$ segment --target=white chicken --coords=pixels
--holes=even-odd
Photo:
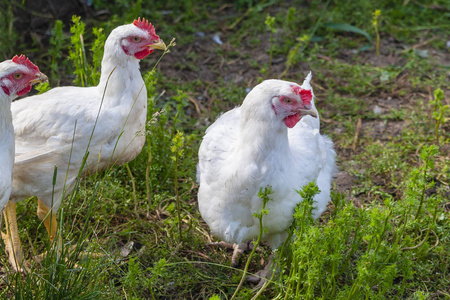
[[[47,77],[39,71],[39,68],[23,55],[16,56],[9,60],[0,63],[0,155],[0,212],[2,212],[9,199],[11,191],[12,176],[14,160],[14,133],[11,110],[11,103],[16,97],[26,95],[31,89],[31,87],[34,83],[47,81]],[[6,228],[7,234],[1,234],[5,239],[9,239],[8,235],[11,227],[7,219],[6,222]]]
[[[140,153],[145,141],[145,135],[139,133],[145,128],[147,108],[147,95],[146,88],[139,69],[139,61],[157,49],[166,49],[165,44],[155,32],[154,27],[148,21],[139,19],[130,24],[121,26],[114,29],[106,40],[102,65],[100,83],[94,87],[63,87],[55,88],[43,94],[26,98],[12,105],[13,120],[16,139],[16,152],[10,201],[11,205],[31,196],[38,196],[38,216],[43,222],[52,241],[55,236],[57,228],[56,213],[64,196],[71,192],[83,163],[85,153],[89,153],[81,175],[91,174],[115,164],[122,164],[132,160]],[[13,244],[14,253],[10,253],[9,258],[14,266],[14,256],[18,265],[22,265],[23,257],[19,239],[14,239]],[[55,167],[57,171],[55,185],[52,185]]]
[[[328,137],[319,134],[320,125],[318,113],[314,105],[314,95],[310,84],[311,72],[301,86],[295,83],[279,80],[267,80],[256,86],[246,97],[242,105],[224,114],[212,125],[207,129],[199,150],[199,161],[197,173],[199,184],[198,200],[200,213],[214,235],[230,243],[236,243],[232,263],[236,252],[236,245],[258,237],[259,233],[259,221],[253,214],[261,211],[263,202],[258,196],[259,189],[271,185],[273,192],[267,205],[269,213],[263,217],[263,225],[267,231],[262,235],[262,240],[268,242],[272,249],[276,248],[287,238],[287,230],[293,219],[294,207],[302,200],[296,190],[315,179],[321,192],[315,197],[315,219],[325,210],[330,198],[331,179],[335,168],[335,153],[332,142]]]

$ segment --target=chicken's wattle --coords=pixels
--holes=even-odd
[[[28,91],[29,93],[31,89],[31,85],[26,86],[24,89],[23,89],[17,92],[17,96],[22,96],[28,93]]]
[[[285,124],[288,128],[293,128],[300,120],[300,115],[301,114],[297,113],[296,114],[285,117],[283,120]]]
[[[153,52],[153,49],[147,49],[149,48],[145,49],[136,53],[135,54],[134,56],[138,59],[140,60],[144,58]]]

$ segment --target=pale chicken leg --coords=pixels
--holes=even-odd
[[[57,226],[56,214],[49,208],[40,200],[38,198],[38,204],[37,215],[40,220],[42,220],[47,230],[50,241],[52,242],[56,236]]]
[[[23,263],[24,258],[18,230],[16,214],[16,203],[9,201],[3,212],[5,220],[6,234],[2,232],[1,234],[3,239],[10,263],[16,271],[22,271]]]

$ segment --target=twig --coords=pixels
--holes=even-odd
[[[139,216],[137,209],[138,205],[137,201],[136,190],[135,180],[133,175],[129,167],[129,164],[127,163],[126,162],[125,166],[128,173],[130,177],[132,185],[133,195],[134,205],[134,209],[136,217],[137,219]]]
[[[432,232],[436,239],[436,241],[433,247],[432,248],[436,247],[439,243],[439,239],[437,235],[433,230],[429,229],[424,239],[418,244],[414,246],[410,247],[406,247],[401,249],[402,251],[407,250],[411,250],[419,248],[426,240],[428,240],[429,233]]]
[[[356,128],[354,139],[352,146],[352,149],[354,153],[356,150],[356,146],[358,139],[360,131],[362,126],[362,122],[361,118],[358,118]]]

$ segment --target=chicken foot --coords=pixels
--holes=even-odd
[[[242,255],[244,252],[253,250],[254,246],[254,243],[250,240],[239,244],[233,243],[235,244],[231,244],[224,241],[210,243],[209,245],[211,246],[215,246],[227,249],[232,249],[233,253],[231,259],[231,266],[236,268],[239,264],[239,260]],[[256,250],[258,252],[262,252],[262,251],[258,246]]]
[[[54,212],[48,207],[40,200],[38,198],[38,204],[37,215],[40,220],[43,221],[45,227],[46,227],[50,241],[53,242],[54,239],[56,235],[57,229],[57,224],[56,213]],[[62,245],[61,244],[61,237],[59,237],[58,242],[58,246]]]
[[[247,282],[251,283],[256,284],[255,289],[257,289],[263,286],[267,279],[268,281],[272,277],[273,267],[273,254],[269,255],[269,260],[267,264],[263,269],[259,271],[254,275],[248,275],[246,279]]]
[[[39,219],[42,220],[47,230],[49,239],[52,243],[56,236],[57,230],[57,224],[56,213],[52,211],[52,209],[46,206],[42,201],[38,199],[38,205],[37,214]],[[90,257],[102,257],[105,255],[101,253],[92,253],[90,254],[81,254],[81,258]],[[60,253],[62,248],[62,239],[61,235],[58,235],[58,240],[57,245],[58,253]],[[45,252],[40,254],[34,258],[36,262],[41,262],[45,255],[49,252]],[[78,247],[74,245],[69,248],[69,252],[74,251]],[[77,263],[75,267],[78,267]]]
[[[3,232],[1,233],[3,241],[4,241],[6,250],[8,254],[8,258],[11,265],[15,271],[22,271],[28,267],[24,263],[24,257],[19,235],[16,214],[16,203],[9,201],[3,212],[5,220],[6,234]]]

